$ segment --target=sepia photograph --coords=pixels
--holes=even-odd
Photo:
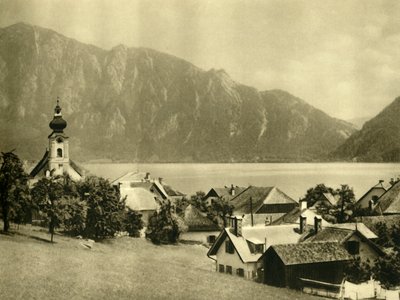
[[[0,0],[0,300],[29,299],[269,299],[273,300],[364,299],[400,300],[400,2],[396,0],[324,0]]]

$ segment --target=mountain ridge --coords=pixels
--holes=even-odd
[[[79,160],[104,159],[155,162],[220,162],[305,161],[326,159],[328,153],[356,130],[351,124],[331,117],[324,112],[311,106],[303,100],[283,91],[277,90],[261,91],[234,81],[223,69],[206,71],[181,58],[152,49],[128,47],[121,44],[107,50],[71,39],[51,30],[23,23],[19,23],[0,29],[0,148],[17,148],[25,159],[39,159],[45,147],[55,98],[60,95],[64,117],[68,123],[66,131],[71,137],[71,156]]]

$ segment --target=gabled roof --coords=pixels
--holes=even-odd
[[[152,193],[146,189],[141,187],[134,187],[136,188],[124,189],[124,193],[127,197],[126,202],[126,206],[133,210],[141,211],[148,210],[155,210],[158,208],[158,204],[153,193]]]
[[[377,204],[374,209],[374,211],[380,214],[400,214],[400,181],[399,181],[394,184],[379,198]]]
[[[154,182],[144,181],[146,182],[130,182],[130,186],[131,188],[140,187],[146,189],[151,192],[153,192],[155,188],[164,200],[168,198],[168,194],[166,193],[164,189],[161,185]]]
[[[264,204],[293,204],[297,205],[297,202],[288,196],[276,187],[260,187],[250,186],[238,195],[231,199],[231,203],[234,207],[234,213],[238,215],[247,214],[251,213],[250,204],[250,197],[252,200],[253,212],[257,212]]]
[[[385,185],[383,185],[385,184],[381,181],[374,186],[369,189],[357,202],[358,203],[360,202],[372,192],[370,191],[377,190],[383,190],[381,191],[386,192],[389,187]]]
[[[244,263],[251,262],[256,262],[261,257],[262,253],[253,253],[251,252],[247,241],[254,243],[259,243],[266,244],[266,248],[271,245],[291,243],[298,243],[303,236],[297,232],[298,225],[281,225],[277,226],[266,226],[242,227],[242,236],[237,236],[226,227],[219,236],[216,241],[210,249],[207,255],[212,256],[216,255],[221,245],[227,236],[231,240],[239,256]]]
[[[30,173],[30,177],[33,178],[48,165],[49,159],[49,150],[46,150],[44,155],[42,158],[38,163],[32,170]],[[74,170],[82,177],[84,176],[84,169],[70,159],[69,162],[70,167]]]
[[[112,182],[113,185],[116,185],[121,182],[143,182],[145,177],[146,177],[146,173],[144,172],[140,172],[132,171],[134,172],[129,172],[122,175],[113,181]]]
[[[233,186],[234,187],[228,187],[218,188],[220,187],[215,188],[211,188],[209,192],[205,195],[204,199],[206,199],[211,196],[215,197],[224,198],[225,200],[229,200],[233,198],[237,195],[244,191],[244,190],[248,188],[245,187]],[[234,195],[232,195],[232,188],[234,189]]]
[[[332,206],[336,206],[338,204],[339,200],[339,198],[335,196],[328,192],[329,193],[323,193],[323,195],[326,199]]]
[[[364,225],[368,227],[370,230],[376,234],[378,233],[377,230],[376,225],[377,227],[378,223],[382,223],[386,225],[388,229],[389,227],[390,229],[393,225],[397,225],[400,224],[400,215],[382,215],[380,216],[365,216],[359,217],[358,216],[357,221],[364,223]]]
[[[285,265],[295,265],[302,264],[319,263],[337,261],[343,261],[352,260],[352,256],[348,254],[346,250],[343,246],[336,242],[321,242],[317,243],[311,243],[289,244],[276,245],[270,246],[280,258]],[[269,248],[267,251],[271,251]]]
[[[30,173],[30,177],[34,177],[46,166],[48,162],[49,150],[46,149],[45,153],[41,160],[38,163],[33,169]]]
[[[285,214],[281,217],[272,222],[273,225],[287,224],[294,223],[299,224],[300,222],[300,216],[306,217],[307,226],[308,225],[314,225],[314,218],[316,217],[320,218],[322,223],[320,224],[324,227],[332,224],[330,223],[325,220],[313,210],[308,208],[301,210],[298,206],[291,211]]]
[[[325,241],[329,242],[334,241],[342,243],[352,236],[357,231],[361,237],[369,240],[378,238],[370,229],[361,223],[343,223],[341,224],[332,224],[327,227],[325,227],[316,234],[310,237],[305,241],[310,242],[321,241]]]
[[[168,196],[173,197],[182,197],[186,195],[178,191],[173,189],[171,186],[167,185],[162,185],[164,189]]]
[[[185,223],[188,227],[188,231],[217,231],[221,229],[213,222],[208,218],[201,213],[197,208],[190,204],[185,210],[184,213],[184,218],[183,218]]]

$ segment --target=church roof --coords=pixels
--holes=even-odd
[[[30,177],[34,177],[47,165],[48,161],[49,150],[46,149],[46,151],[44,155],[40,161],[38,163],[32,170],[30,173]]]

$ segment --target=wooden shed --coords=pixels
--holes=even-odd
[[[298,289],[304,288],[302,279],[306,279],[335,284],[340,283],[343,278],[343,271],[346,263],[352,259],[344,247],[338,243],[334,242],[317,242],[313,243],[288,244],[278,245],[274,245],[268,248],[262,257],[264,269],[264,283],[280,287],[288,287]]]

